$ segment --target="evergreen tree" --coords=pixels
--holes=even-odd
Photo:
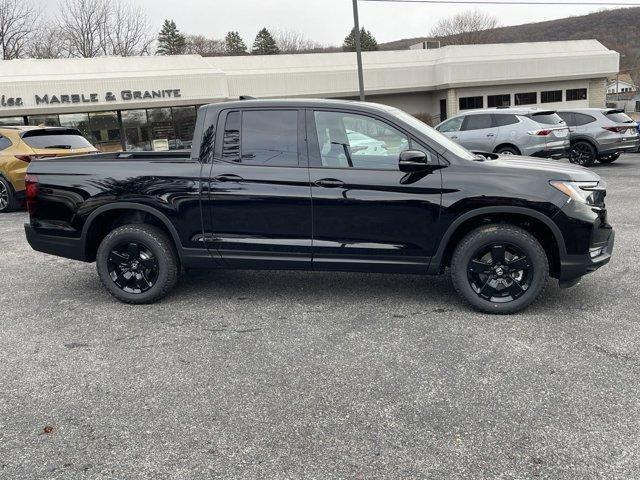
[[[261,55],[271,55],[281,53],[277,45],[275,40],[269,31],[265,27],[258,32],[252,48],[252,54]]]
[[[158,45],[156,53],[159,55],[179,55],[184,53],[186,48],[186,38],[178,29],[175,22],[172,20],[165,20],[158,37]]]
[[[378,50],[378,44],[375,38],[371,33],[371,32],[362,27],[360,32],[361,50],[364,51],[373,51]],[[348,36],[344,40],[343,47],[343,51],[356,51],[356,37],[355,39],[356,31],[354,26]]]
[[[225,54],[233,56],[243,55],[247,54],[247,47],[240,35],[237,31],[230,31],[226,36],[224,41],[225,45]]]

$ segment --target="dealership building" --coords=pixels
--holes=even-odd
[[[179,56],[109,57],[84,59],[14,60],[0,62],[0,125],[57,125],[77,128],[101,150],[162,150],[190,147],[197,107],[206,103],[227,101],[246,95],[262,98],[307,97],[357,99],[358,89],[355,54],[341,52],[297,55],[222,57]],[[540,108],[581,107],[605,107],[606,79],[617,75],[620,55],[594,40],[508,44],[447,46],[442,48],[363,52],[364,77],[367,100],[391,105],[437,122],[462,110],[489,107],[526,105]]]

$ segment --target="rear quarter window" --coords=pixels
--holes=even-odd
[[[45,130],[41,131],[34,130],[23,134],[22,141],[32,148],[39,149],[76,149],[93,148],[93,145],[80,134],[71,134],[63,131],[62,133],[49,132]]]
[[[1,135],[0,136],[0,151],[4,150],[12,146],[12,143],[8,138]]]

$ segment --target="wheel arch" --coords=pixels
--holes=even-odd
[[[493,152],[496,153],[502,148],[504,147],[508,147],[512,148],[516,151],[518,155],[521,155],[522,153],[521,149],[516,146],[515,144],[508,142],[503,142],[494,148]]]
[[[437,251],[430,264],[430,272],[435,273],[442,272],[450,263],[453,252],[460,241],[471,231],[481,226],[496,223],[506,223],[518,226],[529,232],[540,242],[548,257],[552,276],[557,278],[560,274],[561,259],[566,256],[566,249],[562,233],[549,217],[537,211],[522,207],[487,207],[467,212],[456,219],[446,230],[441,240]]]
[[[98,245],[107,234],[114,229],[125,224],[131,223],[155,225],[169,235],[181,260],[182,260],[182,249],[178,233],[169,219],[157,209],[146,205],[128,202],[123,202],[102,206],[91,213],[84,224],[81,236],[85,251],[85,257],[90,261],[95,260]]]

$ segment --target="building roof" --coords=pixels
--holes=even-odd
[[[629,73],[621,73],[617,76],[618,77],[608,78],[608,86],[614,85],[619,82],[621,83],[625,83],[631,86],[635,86],[635,83]]]
[[[47,111],[78,111],[81,102],[83,111],[136,108],[170,105],[191,105],[231,99],[245,94],[263,98],[294,97],[356,97],[358,90],[355,54],[350,52],[292,55],[220,57],[181,56],[107,57],[84,59],[26,60],[0,61],[0,92],[8,101],[0,103],[0,116],[31,114]],[[619,55],[593,39],[575,41],[451,46],[430,50],[375,51],[363,53],[365,84],[368,94],[383,94],[426,91],[469,86],[493,85],[610,77],[618,72]],[[37,102],[36,95],[42,99],[45,94],[56,97],[56,102]]]

